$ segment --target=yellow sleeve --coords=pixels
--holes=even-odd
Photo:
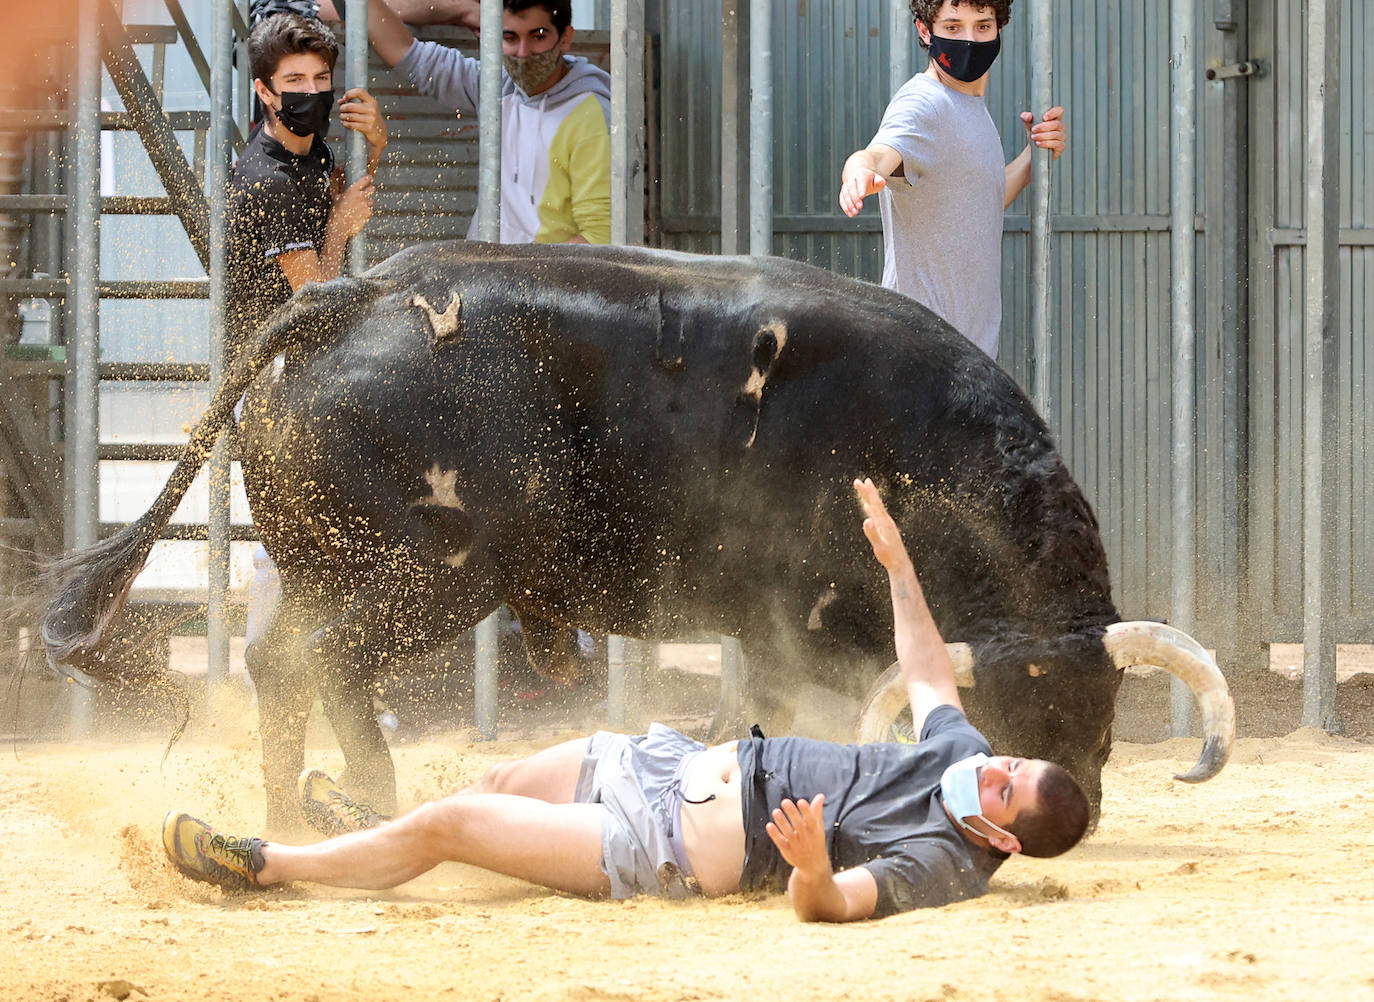
[[[535,239],[537,243],[564,242],[579,234],[591,244],[608,244],[610,239],[610,140],[605,115],[597,98],[589,94],[561,123],[550,146],[550,176],[539,206],[540,227]]]

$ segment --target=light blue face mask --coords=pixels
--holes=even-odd
[[[982,814],[979,783],[979,768],[989,760],[987,755],[979,753],[949,765],[941,776],[941,792],[945,804],[960,826],[975,834],[986,837],[985,833],[965,823],[965,818],[976,817],[995,832],[1005,837],[1015,839],[1014,835],[991,822]]]

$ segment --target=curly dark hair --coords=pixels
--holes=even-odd
[[[990,8],[994,11],[999,32],[1010,20],[1010,11],[1013,0],[948,0],[954,7],[966,3],[979,9]],[[909,6],[913,17],[921,21],[928,27],[932,25],[946,0],[910,0]],[[921,41],[922,48],[928,47],[925,42]]]
[[[294,13],[275,13],[265,18],[254,27],[248,41],[249,59],[253,77],[268,83],[284,57],[307,52],[314,52],[323,58],[332,71],[337,63],[338,45],[332,33],[317,20]]]

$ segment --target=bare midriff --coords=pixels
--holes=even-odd
[[[704,894],[709,897],[738,892],[745,853],[745,831],[742,817],[741,774],[737,757],[736,741],[708,748],[695,757],[684,772],[680,789],[684,797],[680,817],[683,844],[689,862]]]

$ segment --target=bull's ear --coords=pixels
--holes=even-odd
[[[780,321],[773,321],[759,328],[754,337],[751,352],[751,361],[754,371],[766,378],[771,372],[787,341],[787,327]]]
[[[787,341],[787,327],[780,321],[772,321],[760,327],[755,333],[752,341],[750,353],[750,371],[745,385],[742,391],[742,397],[757,405],[761,402],[763,390]]]
[[[740,400],[753,407],[754,413],[754,427],[744,447],[751,448],[757,437],[764,388],[770,377],[787,339],[787,328],[781,321],[772,321],[763,325],[754,333],[750,353],[750,368],[747,380],[740,392]]]

